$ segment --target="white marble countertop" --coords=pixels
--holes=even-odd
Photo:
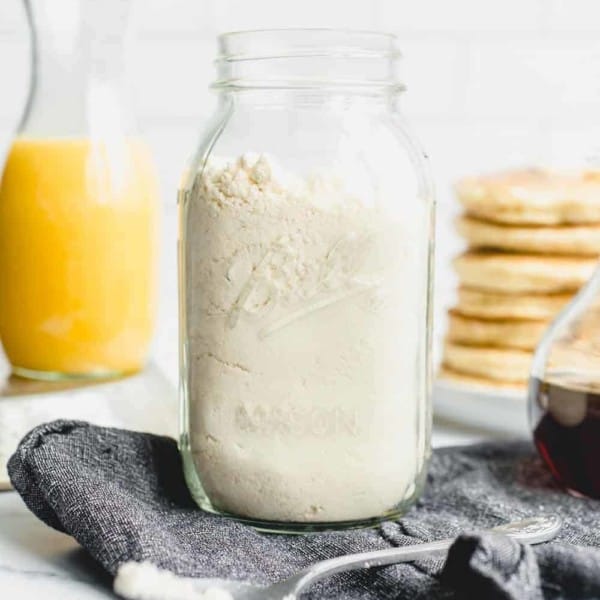
[[[111,589],[112,580],[72,538],[56,531],[39,521],[26,507],[15,491],[0,492],[0,597],[16,600],[36,600],[42,597],[46,600],[91,600],[103,598],[116,598]],[[448,424],[437,424],[434,428],[434,446],[441,446],[475,442],[490,436],[483,431],[469,430]]]

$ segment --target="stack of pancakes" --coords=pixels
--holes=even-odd
[[[449,312],[449,326],[440,376],[474,383],[505,387],[523,386],[528,380],[532,353],[549,323],[591,275],[600,254],[600,172],[562,173],[539,170],[521,170],[461,180],[455,189],[465,212],[458,220],[458,230],[468,243],[468,249],[453,262],[460,281],[457,306]]]

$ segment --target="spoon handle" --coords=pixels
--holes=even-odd
[[[295,593],[299,593],[305,587],[333,574],[358,569],[383,566],[404,562],[409,562],[427,557],[432,557],[444,554],[454,541],[454,537],[447,539],[377,551],[343,556],[319,562],[292,578],[295,584]],[[488,531],[504,534],[522,543],[531,544],[543,543],[554,538],[560,529],[562,523],[560,518],[555,515],[541,516],[499,526]]]

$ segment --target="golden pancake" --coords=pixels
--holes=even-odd
[[[596,225],[558,226],[553,227],[539,226],[519,226],[494,223],[484,221],[467,216],[462,216],[456,222],[457,230],[471,248],[492,248],[501,250],[549,254],[578,255],[589,255],[596,256],[600,255],[600,224]]]
[[[458,290],[458,298],[456,310],[463,315],[483,319],[517,319],[548,320],[554,318],[558,313],[573,297],[572,292],[553,294],[502,294],[460,286]]]
[[[473,387],[477,387],[494,388],[500,390],[516,390],[523,391],[526,386],[525,382],[520,383],[508,382],[470,375],[464,374],[456,371],[442,364],[438,372],[438,379],[452,382]]]
[[[527,350],[534,350],[550,322],[543,320],[539,321],[529,320],[483,320],[465,316],[455,311],[449,311],[448,339],[453,342],[467,345],[501,347],[513,348]]]
[[[535,169],[522,169],[475,177],[469,177],[459,181],[455,187],[458,198],[469,214],[485,220],[517,224],[557,225],[562,224],[600,223],[600,173],[596,171],[584,171],[572,173]]]
[[[532,353],[527,351],[514,349],[467,346],[446,341],[443,364],[454,371],[468,375],[490,379],[501,382],[524,383],[528,380],[532,357]]]
[[[590,277],[597,263],[596,257],[574,257],[513,254],[483,251],[468,251],[455,259],[454,266],[463,285],[472,288],[507,294],[532,293],[554,293],[578,290]]]

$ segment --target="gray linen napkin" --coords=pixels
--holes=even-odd
[[[125,561],[147,561],[181,575],[238,579],[264,584],[283,579],[315,561],[347,553],[381,549],[443,538],[540,513],[559,513],[566,523],[557,541],[530,549],[499,535],[462,534],[451,549],[446,563],[434,559],[339,575],[312,587],[306,599],[434,599],[473,598],[516,600],[600,598],[600,502],[576,499],[560,491],[528,442],[494,443],[437,450],[433,455],[425,495],[404,519],[367,530],[292,536],[262,534],[236,522],[197,510],[184,484],[180,460],[174,440],[153,435],[95,426],[83,422],[57,421],[36,428],[25,437],[8,464],[11,481],[30,509],[44,522],[71,535],[113,575]]]

